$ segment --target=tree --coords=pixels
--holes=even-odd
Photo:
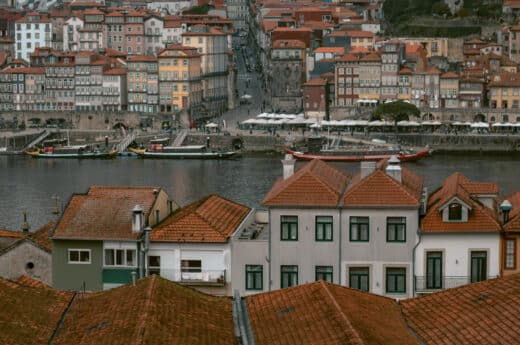
[[[415,105],[401,101],[397,101],[388,103],[383,103],[379,104],[374,112],[373,116],[374,118],[378,117],[393,121],[396,127],[398,121],[408,121],[410,116],[420,117],[420,111]]]
[[[437,2],[433,4],[431,9],[432,13],[436,14],[440,16],[447,16],[451,14],[449,6],[446,3],[442,2]]]

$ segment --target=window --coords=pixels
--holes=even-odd
[[[442,268],[442,252],[428,252],[426,262],[426,289],[442,289],[442,277],[443,273]]]
[[[406,242],[406,217],[387,217],[387,242]]]
[[[386,293],[406,293],[406,268],[386,268]]]
[[[297,241],[298,239],[298,217],[296,216],[281,216],[281,240],[290,241]]]
[[[106,266],[125,266],[136,267],[136,250],[132,249],[105,249],[104,264]]]
[[[505,268],[508,269],[515,269],[516,265],[515,258],[516,260],[516,239],[506,239],[505,242]]]
[[[450,221],[460,221],[462,218],[462,205],[458,203],[453,203],[449,205],[449,209],[448,218]]]
[[[261,265],[246,265],[246,290],[263,290],[263,266]]]
[[[487,279],[487,252],[483,251],[471,251],[471,283],[482,281]]]
[[[315,269],[315,279],[316,281],[321,280],[328,281],[326,282],[332,283],[333,281],[333,267],[331,266],[316,266]]]
[[[333,220],[332,216],[316,216],[315,227],[315,241],[333,241]]]
[[[350,242],[369,242],[369,217],[350,217]]]
[[[160,275],[160,256],[148,256],[148,270],[150,275],[154,274],[159,275]]]
[[[91,250],[89,249],[69,249],[68,252],[68,263],[71,264],[90,264],[91,262]]]
[[[355,289],[365,291],[369,291],[369,267],[350,267],[349,270],[349,287]]]
[[[181,260],[181,272],[184,273],[198,273],[202,272],[201,267],[201,260]]]
[[[298,285],[298,266],[296,265],[282,265],[281,268],[281,288],[285,288]]]

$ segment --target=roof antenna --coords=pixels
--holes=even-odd
[[[25,209],[23,213],[23,218],[24,220],[22,226],[22,230],[25,235],[28,235],[29,233],[29,229],[30,229],[29,225],[27,221],[27,213]]]

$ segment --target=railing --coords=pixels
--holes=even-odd
[[[226,270],[201,270],[198,272],[193,272],[195,269],[191,268],[186,270],[157,268],[149,268],[149,274],[158,274],[162,277],[171,281],[186,285],[199,286],[209,285],[212,286],[224,286],[226,283]],[[192,272],[188,272],[190,269]]]
[[[443,276],[441,280],[441,284],[439,287],[438,282],[434,285],[429,283],[426,276],[415,276],[415,291],[419,293],[427,293],[439,291],[445,289],[453,288],[471,283],[471,276]],[[489,276],[485,279],[490,279],[495,278],[495,276]]]

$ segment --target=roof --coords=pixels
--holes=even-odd
[[[520,273],[464,286],[435,293],[422,297],[401,301],[401,307],[408,324],[423,341],[428,344],[515,344],[519,342],[520,336],[520,288]]]
[[[272,344],[283,345],[296,344],[320,345],[379,344],[418,344],[408,331],[397,305],[392,299],[324,282],[324,280],[285,289],[262,293],[246,297],[247,308],[250,322],[254,335],[255,345]]]
[[[496,196],[498,193],[498,186],[494,183],[476,183],[471,181],[460,173],[455,172],[444,180],[442,187],[432,193],[428,199],[428,209],[426,214],[421,223],[421,227],[422,231],[431,232],[478,232],[501,231],[500,225],[497,220],[497,216],[495,211],[488,208],[477,200],[477,195],[485,195]],[[443,222],[442,215],[439,209],[455,197],[470,207],[468,221],[464,222]]]
[[[52,250],[52,242],[51,238],[52,232],[56,224],[55,220],[44,225],[35,232],[31,233],[29,237],[33,242],[37,244],[41,247],[49,252],[53,251]]]
[[[379,54],[374,52],[375,53],[370,53],[364,56],[360,59],[360,61],[367,62],[380,62],[381,60],[381,58]]]
[[[511,86],[515,87],[520,86],[520,73],[502,73],[491,77],[491,82],[487,85],[490,87],[496,87]]]
[[[330,53],[342,55],[345,53],[345,48],[343,47],[317,47],[313,52],[314,54],[319,53]]]
[[[459,77],[459,75],[453,72],[447,72],[440,75],[441,80],[442,79],[458,79]]]
[[[420,203],[420,197],[422,192],[423,178],[404,167],[401,167],[401,183],[382,170],[383,166],[379,167],[373,173],[360,180],[360,174],[355,176],[343,199],[343,205],[347,207],[350,206],[384,206],[407,207],[418,207]]]
[[[262,203],[268,206],[337,206],[351,176],[335,167],[316,159],[308,163],[286,179],[279,178],[268,193]]]
[[[157,191],[161,191],[160,187],[113,187],[93,186],[84,194],[74,194],[71,198],[68,205],[58,223],[52,239],[136,239],[139,235],[131,232],[132,210],[136,205],[140,205],[144,210],[145,220],[150,213],[152,206],[156,199]]]
[[[127,57],[127,62],[157,62],[157,58],[153,56],[145,55],[131,55]]]
[[[245,206],[223,198],[214,194],[206,197],[176,211],[153,229],[151,236],[151,241],[164,242],[184,242],[225,243],[235,231],[252,209]]]
[[[27,286],[26,282],[16,283],[0,278],[0,299],[2,302],[2,308],[0,308],[0,321],[2,332],[0,332],[0,343],[14,345],[21,344],[46,344],[51,337],[63,313],[72,297],[72,293],[55,290],[47,288]]]
[[[327,80],[319,77],[317,78],[312,79],[302,85],[306,86],[323,86],[327,84]]]
[[[124,68],[114,68],[104,71],[103,72],[104,75],[123,75],[127,74],[127,70]]]
[[[82,294],[73,302],[53,343],[55,345],[82,344],[107,344],[107,338],[111,344],[213,344],[218,345],[235,344],[231,300],[225,297],[217,297],[206,295],[189,288],[185,287],[153,275],[138,281],[135,286],[128,285],[102,292]],[[21,329],[30,328],[17,326]]]
[[[373,38],[375,34],[369,31],[350,30],[348,31],[346,31],[346,35],[351,37],[362,38]]]
[[[0,229],[0,237],[15,238],[22,238],[25,236],[23,232],[11,230]]]
[[[505,198],[512,204],[512,208],[509,214],[509,219],[503,226],[504,231],[509,232],[520,232],[520,191],[518,191],[513,194]]]
[[[272,48],[277,49],[285,49],[289,48],[298,49],[305,49],[305,43],[299,40],[289,39],[280,39],[282,40],[277,40],[272,43]]]

